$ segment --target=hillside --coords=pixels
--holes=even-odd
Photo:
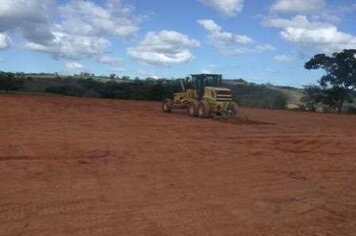
[[[291,108],[291,109],[299,107],[300,104],[301,106],[301,98],[305,95],[303,89],[291,87],[279,86],[270,86],[271,89],[275,89],[275,90],[283,92],[287,97],[287,108]]]
[[[304,95],[303,89],[285,86],[275,86],[271,84],[260,84],[250,83],[246,81],[239,79],[241,80],[225,80],[224,82],[227,87],[231,88],[234,94],[236,99],[240,105],[249,107],[270,108],[285,109],[283,108],[292,109],[298,108],[301,103],[301,99]]]

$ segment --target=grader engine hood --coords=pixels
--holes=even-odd
[[[206,87],[208,88],[205,88],[209,91],[210,90],[212,95],[216,102],[228,102],[232,101],[232,97],[231,90],[226,88]]]
[[[231,91],[217,91],[216,94],[216,101],[219,102],[228,102],[232,101],[232,98]]]

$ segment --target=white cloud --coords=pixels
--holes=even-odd
[[[276,0],[272,6],[271,8],[273,11],[286,12],[314,12],[321,9],[326,6],[325,0]]]
[[[104,34],[115,35],[121,37],[127,37],[138,31],[139,27],[140,19],[132,14],[133,12],[133,7],[121,4],[120,1],[109,1],[103,6],[101,6],[89,1],[77,0],[73,0],[60,8],[60,13],[65,19],[61,26],[69,33],[76,35],[80,34],[91,35],[99,35]]]
[[[97,4],[92,1],[78,0],[69,0],[65,5],[57,6],[55,0],[2,0],[0,6],[0,32],[12,33],[16,30],[23,34],[25,41],[25,48],[51,54],[55,59],[63,59],[78,60],[84,58],[91,58],[101,63],[110,64],[118,64],[118,60],[107,55],[111,45],[109,37],[113,36],[122,37],[128,37],[135,33],[139,28],[140,18],[135,16],[133,7],[124,4],[119,0],[107,0]]]
[[[334,25],[327,23],[315,21],[310,21],[307,17],[302,15],[299,15],[291,19],[280,19],[282,18],[267,19],[264,23],[265,25],[281,29],[280,34],[283,39],[296,45],[301,47],[306,48],[315,52],[326,52],[338,51],[351,48],[356,48],[356,36],[343,32],[339,31],[337,27]]]
[[[17,21],[29,20],[32,21],[41,21],[46,18],[48,18],[48,13],[43,10],[48,10],[50,6],[54,4],[55,0],[2,0],[0,6],[0,15],[2,18],[11,19]]]
[[[202,69],[201,72],[203,74],[213,74],[213,72],[211,70],[207,69]]]
[[[231,17],[237,15],[235,14],[239,12],[242,10],[243,6],[244,0],[199,0],[199,1],[208,6],[213,8],[219,12],[227,16]]]
[[[316,21],[313,22],[309,21],[307,17],[303,15],[298,15],[291,19],[277,18],[270,18],[265,20],[264,23],[265,25],[274,27],[279,28],[286,28],[291,27],[296,28],[298,27],[312,29],[321,28],[329,26],[330,24],[322,22]]]
[[[205,68],[201,70],[201,73],[206,74],[211,74],[216,72],[216,67],[218,67],[214,64],[211,64],[209,65]]]
[[[175,31],[171,31],[163,30],[164,31],[157,32],[153,31],[146,34],[144,39],[135,47],[131,47],[127,49],[128,54],[133,58],[148,64],[159,65],[163,65],[184,63],[189,61],[193,59],[194,57],[188,48],[200,46],[200,44],[197,40],[189,38],[188,36],[181,33]]]
[[[293,60],[294,59],[290,56],[286,55],[277,55],[272,58],[275,60],[281,62],[289,62]]]
[[[77,62],[71,61],[73,62],[66,62],[64,65],[66,70],[70,72],[82,72],[86,71],[86,68],[81,64]]]
[[[254,40],[246,35],[242,35],[231,33],[232,32],[223,31],[222,27],[217,24],[211,19],[202,19],[197,21],[208,33],[209,42],[222,53],[228,55],[236,55],[244,53],[253,52],[262,52],[272,50],[275,48],[268,44],[264,45],[254,45]]]
[[[7,35],[8,34],[2,33],[0,31],[0,50],[3,49],[8,48],[9,46],[9,41],[10,41]]]
[[[52,39],[52,34],[50,28],[50,13],[54,12],[55,0],[2,0],[0,6],[0,32],[5,32],[10,31],[19,30],[27,40],[38,43],[44,43]]]
[[[211,39],[213,44],[219,45],[221,44],[222,46],[230,43],[243,44],[248,44],[253,42],[253,41],[250,37],[243,35],[234,34],[229,32],[224,31],[223,32],[221,27],[214,22],[213,20],[209,19],[201,19],[203,20],[198,20],[198,22],[203,28],[209,32],[210,39]]]
[[[213,21],[214,20],[208,19],[202,19],[197,21],[200,25],[204,27],[204,29],[208,31],[213,33],[214,32],[221,32],[222,28]]]
[[[98,56],[104,54],[111,43],[105,38],[98,36],[74,35],[69,34],[65,32],[59,31],[53,32],[54,37],[49,43],[43,44],[32,42],[26,43],[25,47],[28,49],[50,53],[54,58],[58,59],[63,58],[74,59],[78,59]]]

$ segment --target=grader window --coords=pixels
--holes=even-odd
[[[216,74],[194,74],[196,75],[192,75],[193,88],[197,91],[198,99],[200,99],[203,97],[204,93],[204,88],[208,86],[213,87],[217,87],[221,86],[222,82],[222,75]]]

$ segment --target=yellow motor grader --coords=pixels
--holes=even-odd
[[[164,99],[162,106],[162,110],[168,113],[175,109],[186,109],[190,116],[202,118],[207,118],[213,115],[226,116],[235,116],[237,113],[237,104],[232,99],[231,89],[221,87],[222,83],[222,75],[218,74],[195,74],[191,76],[190,83],[192,88],[186,89],[183,81],[181,80],[182,91],[174,94],[173,100],[171,99]]]

